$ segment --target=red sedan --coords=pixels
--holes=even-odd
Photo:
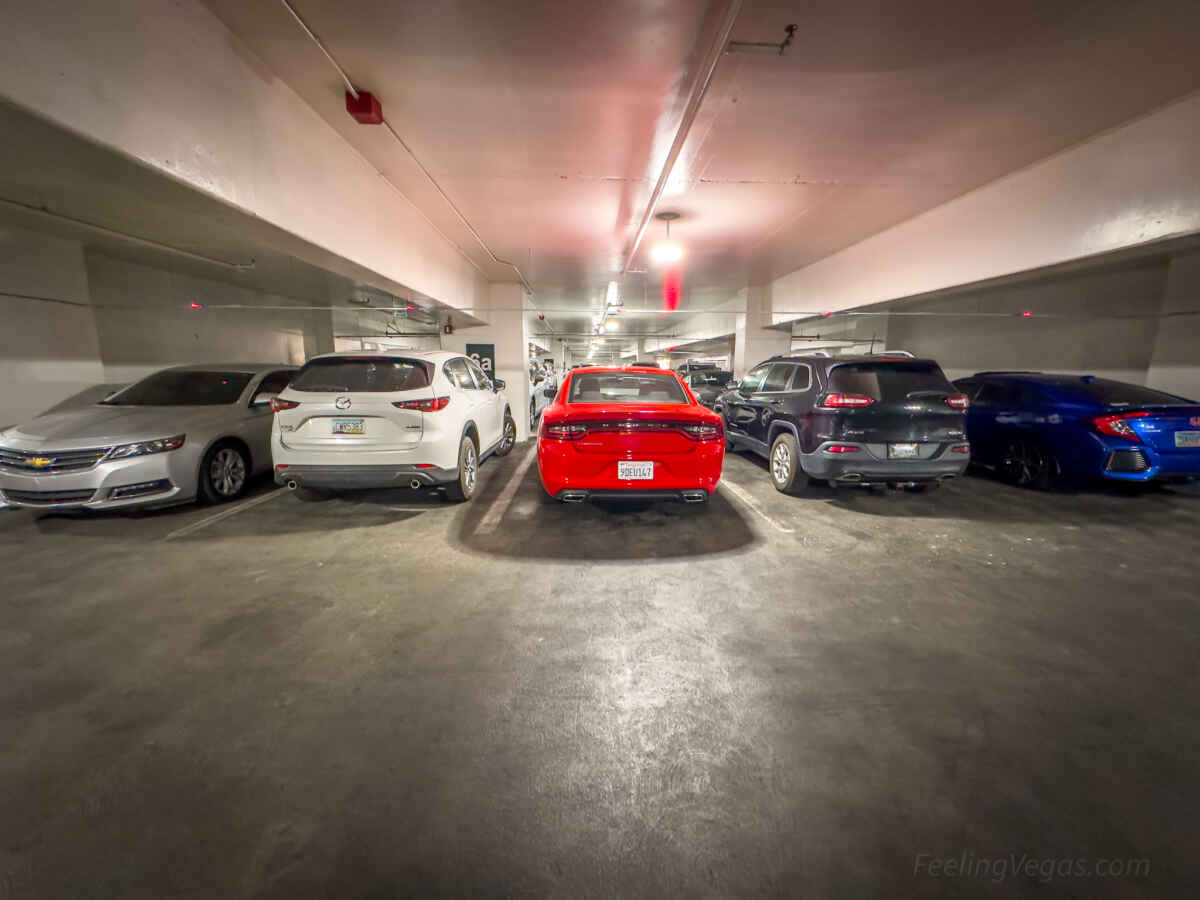
[[[590,498],[647,499],[675,499],[704,503],[716,489],[721,474],[724,454],[723,421],[719,415],[701,406],[675,373],[647,367],[586,367],[569,371],[554,402],[543,411],[538,439],[538,466],[543,487],[553,497],[565,502],[581,502]]]

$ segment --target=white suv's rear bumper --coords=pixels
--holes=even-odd
[[[339,489],[409,487],[414,480],[428,486],[454,481],[458,476],[458,441],[425,441],[410,450],[388,451],[335,449],[301,450],[283,445],[277,426],[272,433],[272,453],[274,480],[281,485],[294,482],[299,486]]]

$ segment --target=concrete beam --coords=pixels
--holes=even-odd
[[[386,183],[377,171],[254,55],[208,9],[195,0],[120,0],[110,3],[80,3],[69,0],[47,0],[0,15],[5,25],[5,52],[0,53],[0,97],[372,271],[455,308],[473,307],[487,286],[477,269],[404,197]]]
[[[774,280],[772,287],[772,320],[777,323],[802,318],[801,312],[837,311],[989,279],[1200,232],[1200,94],[1195,94],[987,185],[808,266]]]

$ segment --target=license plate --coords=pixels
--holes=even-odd
[[[332,434],[337,435],[361,435],[365,433],[364,419],[360,418],[338,418],[332,420]]]
[[[632,461],[618,461],[618,478],[628,480],[648,480],[653,478],[654,462]]]
[[[888,458],[918,458],[919,455],[918,450],[919,445],[916,443],[892,443],[888,445]]]
[[[1175,447],[1200,448],[1200,431],[1179,431],[1175,433]]]

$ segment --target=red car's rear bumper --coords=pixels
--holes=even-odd
[[[574,442],[540,439],[538,447],[539,472],[544,489],[556,499],[563,491],[582,492],[607,496],[660,494],[664,496],[702,489],[709,496],[716,490],[722,471],[724,452],[724,441],[696,442],[689,452],[649,453],[643,449],[612,453],[582,452]],[[654,463],[654,476],[650,479],[623,479],[618,477],[618,460],[650,461]]]

